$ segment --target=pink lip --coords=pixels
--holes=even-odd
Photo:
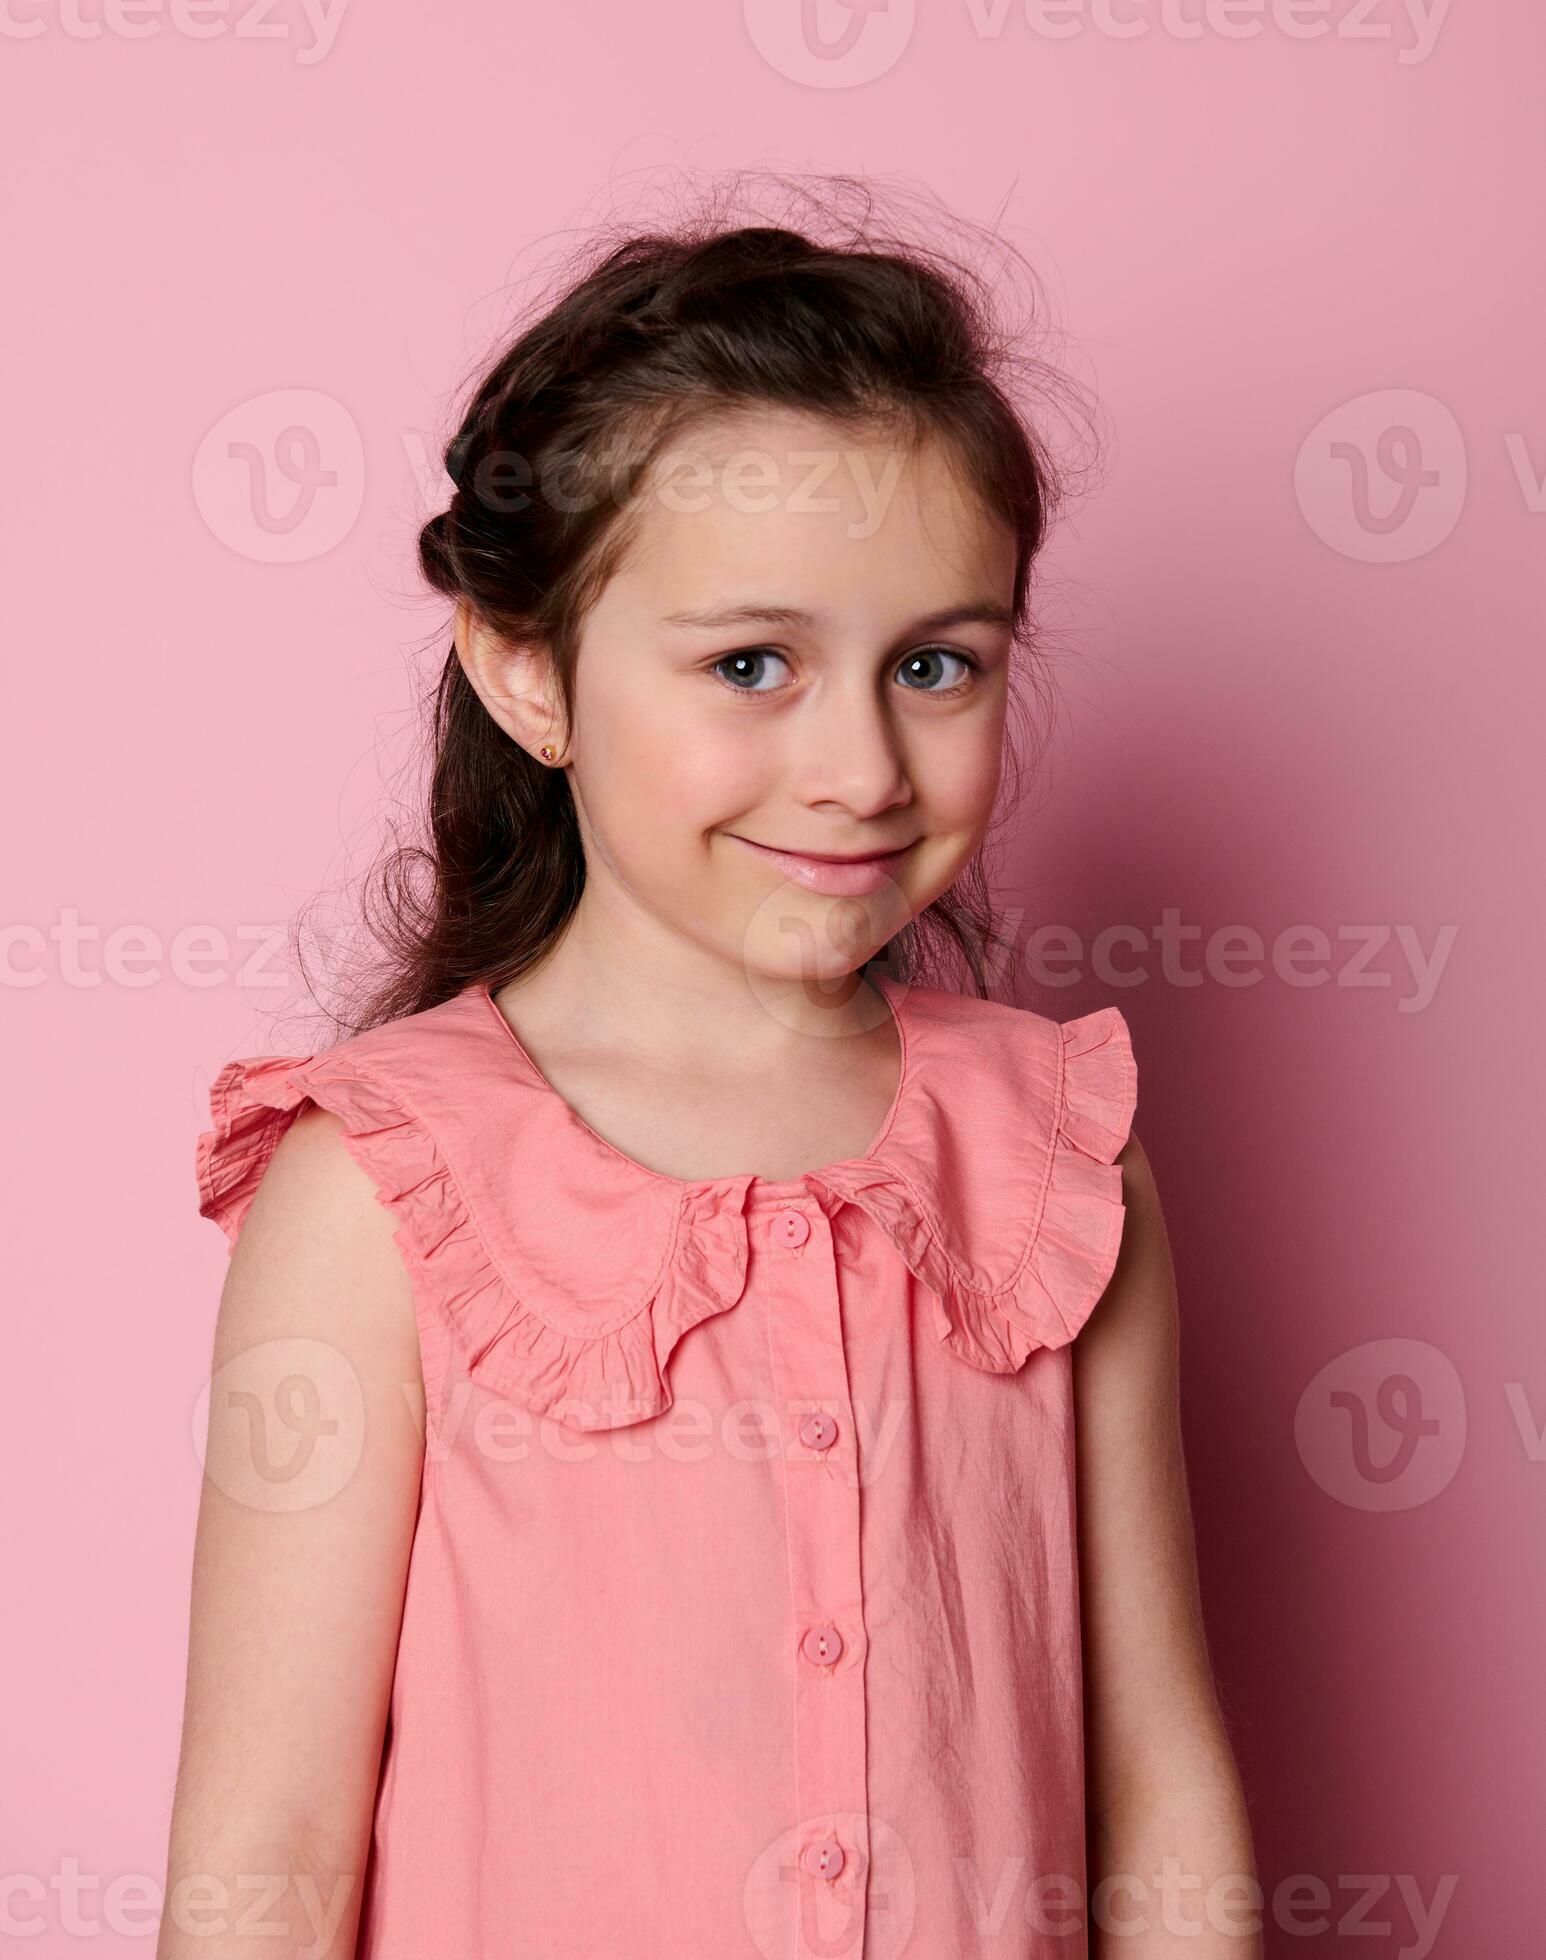
[[[889,882],[895,869],[911,846],[888,852],[856,857],[839,857],[787,852],[728,833],[775,865],[791,880],[814,892],[831,896],[862,896],[876,891]]]

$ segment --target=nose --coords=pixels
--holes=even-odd
[[[872,817],[910,801],[912,794],[902,738],[886,706],[872,688],[857,680],[853,685],[823,687],[809,701],[794,727],[796,779],[802,802],[812,807],[830,803],[859,818]]]

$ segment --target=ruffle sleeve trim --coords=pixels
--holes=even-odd
[[[438,1422],[451,1371],[450,1343],[455,1342],[457,1371],[507,1394],[535,1414],[556,1416],[577,1429],[606,1429],[663,1412],[672,1402],[665,1369],[673,1348],[694,1325],[737,1304],[747,1276],[747,1240],[743,1209],[747,1179],[683,1188],[672,1237],[652,1288],[623,1316],[574,1332],[558,1328],[521,1298],[491,1253],[449,1165],[429,1130],[399,1096],[367,1075],[322,1056],[303,1058],[268,1057],[231,1062],[218,1075],[209,1094],[213,1127],[198,1137],[196,1161],[200,1213],[221,1225],[233,1247],[269,1160],[306,1101],[313,1101],[341,1118],[345,1143],[398,1223],[395,1237],[410,1270],[431,1428]]]
[[[882,1168],[844,1180],[844,1195],[871,1213],[893,1239],[908,1266],[933,1295],[939,1342],[965,1362],[989,1373],[1014,1373],[1035,1349],[1063,1347],[1075,1338],[1106,1289],[1116,1264],[1123,1230],[1122,1171],[1115,1161],[1129,1138],[1137,1100],[1136,1066],[1129,1030],[1119,1010],[1107,1007],[1061,1025],[1055,1077],[1056,1120],[1030,1192],[1029,1238],[1015,1270],[987,1285],[961,1271],[904,1174]]]

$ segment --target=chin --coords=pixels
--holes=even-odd
[[[909,914],[887,906],[884,916],[856,911],[852,900],[828,904],[825,916],[805,904],[792,905],[785,895],[772,904],[763,904],[741,942],[740,958],[747,972],[781,983],[798,982],[820,989],[833,988],[881,951],[907,921]]]

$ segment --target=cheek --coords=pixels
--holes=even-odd
[[[692,702],[664,688],[636,694],[614,693],[604,704],[587,708],[585,752],[587,806],[595,823],[633,860],[648,852],[661,864],[708,848],[704,832],[730,823],[755,804],[771,766],[768,738],[723,716],[694,715]]]
[[[936,730],[937,739],[920,744],[913,760],[913,784],[920,801],[927,811],[930,828],[946,833],[969,832],[979,829],[989,818],[1000,781],[1002,766],[1002,729],[999,724],[963,722],[958,729]]]
[[[726,825],[755,806],[779,780],[778,746],[766,727],[754,727],[755,711],[738,716],[736,709],[694,715],[692,701],[682,700],[668,720],[651,724],[648,734],[650,749],[642,770],[657,826],[674,829],[688,846],[710,828]]]
[[[759,779],[766,765],[758,747],[687,735],[680,746],[660,758],[661,790],[678,816],[690,820],[696,818],[707,824],[720,822],[745,805],[749,787]]]

